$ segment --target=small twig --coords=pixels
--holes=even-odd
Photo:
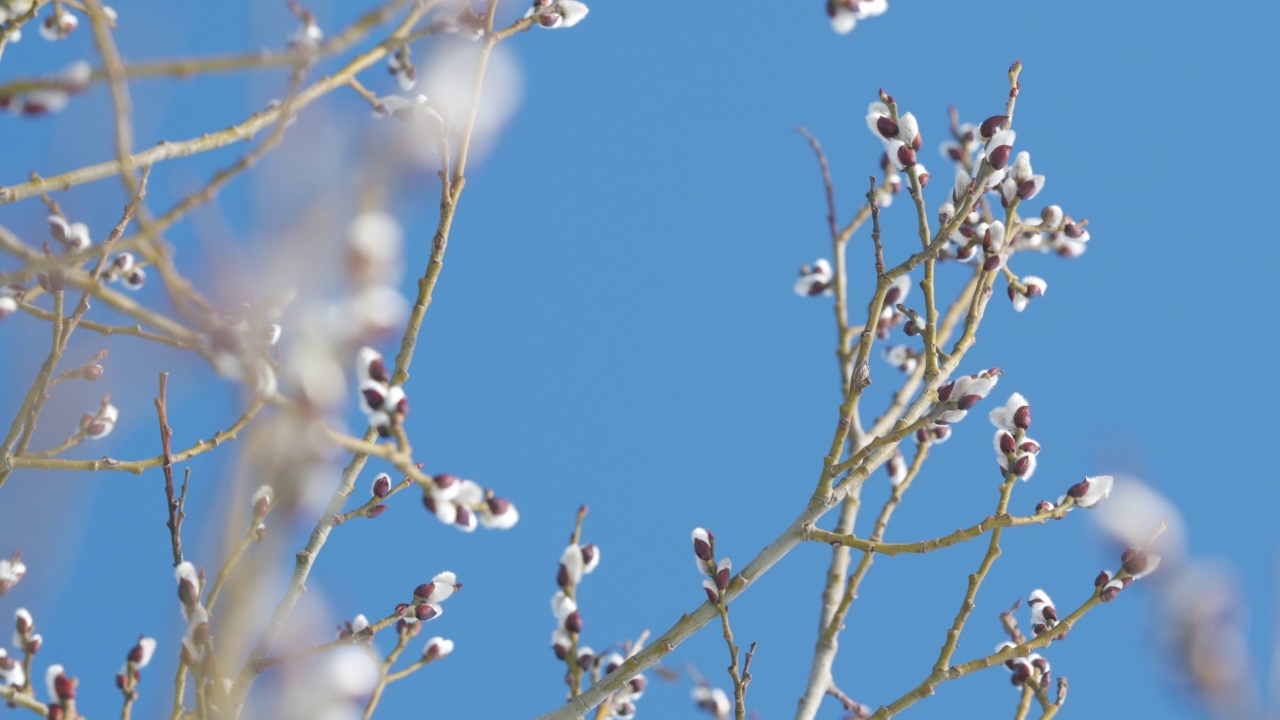
[[[937,538],[909,543],[883,543],[830,532],[815,528],[808,529],[806,539],[818,542],[845,545],[861,551],[895,556],[901,554],[923,554],[972,540],[995,530],[1011,527],[1045,523],[1049,520],[1063,518],[1075,505],[1072,498],[1067,498],[1063,503],[1048,511],[1028,516],[1013,516],[1006,514],[991,515],[974,525]]]
[[[1022,689],[1020,699],[1015,712],[1014,720],[1025,720],[1030,710],[1034,692],[1030,683],[1026,683]]]
[[[274,656],[267,656],[254,661],[254,669],[257,674],[269,668],[295,660],[324,653],[340,647],[353,644],[357,642],[371,638],[377,633],[401,619],[401,615],[394,613],[359,631],[322,644],[313,646],[289,653],[284,653]]]
[[[877,183],[875,176],[870,176],[870,188],[866,196],[872,219],[872,228],[871,237],[873,241],[875,252],[875,268],[877,276],[884,276],[886,268],[885,264],[879,219],[879,208],[876,196]]]
[[[828,210],[827,218],[832,238],[837,238],[840,234],[837,224],[837,217],[833,184],[826,155],[821,145],[815,136],[805,127],[799,126],[795,130],[804,137],[810,144],[817,158],[819,164],[825,191]]]
[[[137,475],[148,469],[163,466],[165,462],[164,454],[139,460],[123,461],[108,457],[95,460],[74,460],[55,458],[36,458],[26,455],[9,458],[12,468],[48,470],[111,471],[128,472]],[[255,401],[236,422],[225,430],[216,432],[211,440],[200,440],[187,448],[173,453],[171,460],[175,463],[183,462],[236,439],[240,431],[256,416],[263,406],[262,401]]]
[[[1016,644],[1021,644],[1025,641],[1025,637],[1018,624],[1015,613],[1022,603],[1020,597],[1009,609],[1000,614],[1000,618],[1002,625],[1012,642]]]
[[[167,386],[168,372],[162,372],[159,376],[159,392],[154,401],[157,410],[162,450],[163,470],[168,518],[166,525],[170,532],[174,568],[184,562],[181,537],[181,527],[185,514],[184,510],[185,498],[190,470],[188,469],[184,479],[181,494],[175,497],[175,491],[173,473],[173,456],[171,448],[172,429],[168,423],[167,412]]]

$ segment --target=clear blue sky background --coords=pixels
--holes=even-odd
[[[632,6],[598,1],[578,28],[522,35],[509,44],[524,74],[523,102],[496,147],[471,174],[410,384],[412,437],[429,470],[470,476],[516,500],[524,519],[514,531],[464,536],[433,521],[408,492],[380,520],[340,527],[324,550],[311,583],[338,616],[380,616],[438,570],[455,569],[467,587],[428,630],[457,640],[455,656],[388,690],[383,717],[532,717],[563,701],[562,668],[548,650],[556,563],[579,503],[591,504],[584,538],[603,547],[603,563],[581,588],[586,640],[598,649],[648,628],[659,634],[702,600],[687,535],[698,524],[715,530],[721,551],[743,564],[790,522],[808,497],[832,433],[838,389],[829,301],[791,295],[796,266],[829,253],[822,190],[811,151],[792,128],[808,125],[831,154],[842,222],[855,210],[881,150],[862,120],[880,86],[919,117],[937,182],[926,193],[933,204],[946,194],[950,172],[936,154],[951,103],[974,123],[1003,108],[1006,68],[1016,56],[1025,64],[1015,129],[1048,184],[1039,198],[1089,220],[1093,239],[1083,259],[1017,258],[1016,270],[1047,277],[1050,292],[1019,316],[998,296],[964,370],[1005,367],[997,398],[1017,389],[1033,401],[1041,469],[1012,503],[1022,513],[1089,473],[1138,474],[1179,506],[1194,556],[1223,558],[1238,568],[1249,607],[1253,680],[1267,682],[1274,629],[1277,494],[1266,438],[1274,422],[1272,282],[1280,257],[1272,221],[1277,147],[1266,134],[1277,107],[1270,71],[1278,66],[1272,33],[1280,14],[1270,3],[1126,3],[893,3],[888,14],[835,37],[817,0],[786,4]],[[139,476],[18,473],[0,493],[0,554],[21,546],[31,568],[27,581],[0,602],[0,617],[29,606],[47,642],[37,668],[59,661],[81,679],[82,710],[97,719],[119,712],[112,676],[139,632],[158,636],[162,652],[142,683],[141,718],[166,709],[181,618],[174,600],[159,470]],[[974,544],[923,558],[880,559],[872,569],[843,636],[835,677],[844,690],[873,707],[894,699],[925,677],[982,550]],[[380,127],[353,93],[336,93],[307,111],[258,180],[240,180],[190,228],[172,232],[183,271],[210,282],[209,243],[235,243],[251,259],[326,189],[296,179],[314,165],[341,168]],[[1070,681],[1069,716],[1198,718],[1199,711],[1162,665],[1145,588],[1097,611],[1048,657]],[[71,455],[153,456],[158,450],[152,403],[157,371],[170,370],[176,444],[184,445],[230,423],[241,407],[236,392],[204,367],[138,343],[79,335],[72,358],[110,347],[106,378],[90,390],[113,392],[123,423],[110,438]],[[808,670],[827,548],[802,546],[732,606],[738,639],[759,642],[748,703],[767,720],[791,716]],[[1067,609],[1088,596],[1093,576],[1116,559],[1089,519],[1078,512],[1063,523],[1012,532],[961,643],[960,660],[986,653],[1001,638],[996,613],[1042,585]],[[119,44],[129,60],[278,46],[295,25],[281,3],[168,4],[120,0]],[[890,527],[890,540],[939,536],[988,515],[996,497],[989,424],[975,415],[934,456]],[[183,81],[134,82],[139,148],[228,126],[285,91],[284,70]],[[49,119],[0,118],[4,185],[111,157],[109,94],[98,86]],[[220,561],[220,519],[234,471],[234,451],[195,461],[187,531],[189,554],[210,569]],[[904,717],[1011,715],[1017,695],[1000,669],[950,683]],[[10,418],[45,352],[46,328],[14,317],[0,325],[1,416]],[[409,229],[409,278],[420,272],[434,224],[438,187],[426,172],[401,183],[390,206]],[[29,37],[4,53],[0,79],[50,70],[95,53],[86,26],[61,45]],[[244,151],[242,146],[156,168],[149,198],[161,209]],[[103,181],[57,196],[74,219],[87,219],[102,238],[124,199],[118,182]],[[670,655],[724,685],[725,648],[711,628]],[[687,687],[655,682],[639,708],[644,717],[695,717]],[[36,444],[56,443],[94,400],[58,391]],[[898,260],[917,245],[906,196],[886,212],[886,255]],[[853,306],[862,309],[872,276],[866,232],[851,242]],[[39,203],[0,207],[0,223],[33,239],[44,231]],[[368,3],[313,2],[323,26],[333,32]],[[282,558],[301,547],[309,522],[275,530]],[[884,400],[894,372],[878,364],[868,407]],[[877,509],[889,484],[878,472],[864,494]],[[373,89],[393,90],[380,68],[366,74]],[[164,302],[157,282],[141,298]],[[830,700],[819,717],[840,716]]]

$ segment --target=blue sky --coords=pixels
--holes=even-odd
[[[1265,687],[1272,648],[1277,536],[1266,438],[1277,396],[1265,365],[1276,347],[1267,318],[1280,251],[1267,213],[1278,185],[1266,174],[1279,158],[1264,129],[1278,108],[1265,71],[1278,61],[1270,35],[1280,11],[1260,2],[1209,11],[1194,3],[1078,5],[892,3],[888,13],[835,37],[816,1],[783,6],[694,3],[674,9],[599,3],[577,28],[518,36],[508,44],[523,80],[520,108],[470,176],[408,390],[415,403],[410,430],[427,470],[470,476],[514,499],[523,519],[513,531],[465,536],[439,525],[406,493],[379,520],[340,527],[320,558],[311,586],[338,620],[360,612],[379,617],[439,570],[454,569],[466,586],[429,630],[458,642],[454,656],[389,689],[382,717],[410,717],[428,702],[444,717],[533,717],[563,700],[562,669],[548,650],[556,564],[579,504],[592,506],[584,537],[603,548],[603,563],[581,588],[586,641],[598,649],[648,628],[659,634],[703,598],[689,555],[689,529],[705,525],[739,566],[775,537],[804,506],[830,441],[838,390],[830,301],[792,296],[795,268],[829,252],[823,195],[813,156],[793,127],[807,125],[829,151],[843,221],[857,208],[881,150],[862,117],[881,86],[921,120],[936,205],[951,175],[933,149],[944,137],[948,104],[975,123],[1003,108],[1006,68],[1016,56],[1025,66],[1014,128],[1048,184],[1038,199],[1089,220],[1093,240],[1083,258],[1015,257],[1015,269],[1047,278],[1050,291],[1018,315],[997,295],[964,373],[999,364],[1006,372],[992,400],[1019,390],[1033,402],[1041,468],[1013,497],[1020,513],[1088,474],[1134,474],[1171,499],[1184,519],[1191,555],[1234,566],[1248,606],[1253,680]],[[36,666],[59,661],[81,679],[82,711],[103,718],[119,708],[112,676],[139,632],[160,638],[161,654],[142,682],[141,717],[165,709],[181,618],[173,601],[160,471],[137,476],[18,473],[0,492],[0,554],[21,546],[31,569],[24,584],[0,601],[0,616],[29,606],[46,641]],[[204,283],[235,286],[227,255],[250,267],[287,228],[314,225],[318,200],[337,197],[338,214],[354,206],[345,169],[380,130],[354,93],[336,93],[304,113],[277,156],[171,235],[183,270]],[[878,559],[853,609],[835,671],[842,689],[873,707],[894,699],[925,677],[981,552],[975,544],[920,558]],[[1162,662],[1146,587],[1098,610],[1047,656],[1072,683],[1066,712],[1079,715],[1200,717]],[[72,357],[111,348],[103,381],[126,421],[107,439],[73,457],[155,455],[155,373],[169,370],[176,443],[207,436],[236,417],[242,400],[204,366],[142,344],[79,335]],[[759,642],[747,704],[767,719],[790,716],[808,670],[827,549],[801,546],[732,606],[738,639]],[[1090,518],[1078,512],[1062,523],[1010,532],[956,657],[984,655],[1000,638],[997,612],[1042,586],[1065,608],[1086,598],[1094,575],[1117,560]],[[121,0],[118,42],[129,60],[277,46],[295,26],[282,4],[161,5]],[[887,536],[903,542],[944,534],[988,515],[996,497],[988,424],[976,414],[936,451]],[[139,147],[198,135],[239,120],[285,90],[283,71],[133,83]],[[52,118],[3,118],[3,185],[111,157],[109,93],[97,86]],[[194,560],[214,568],[235,469],[235,450],[194,461],[187,536]],[[952,682],[903,716],[1010,714],[1017,698],[1002,670]],[[11,417],[44,352],[47,330],[20,317],[0,324],[1,417]],[[388,205],[408,229],[407,293],[425,258],[439,194],[432,173],[400,176]],[[0,80],[59,68],[94,51],[86,27],[60,45],[29,37],[4,51]],[[241,146],[157,167],[149,200],[161,209],[245,151]],[[124,200],[119,183],[104,180],[57,196],[67,212],[105,231]],[[671,655],[724,686],[724,644],[710,628]],[[655,682],[639,706],[645,717],[695,717],[687,686]],[[891,261],[915,249],[914,218],[904,196],[885,213],[885,251]],[[54,396],[36,444],[55,444],[94,397]],[[852,307],[862,308],[873,280],[866,232],[851,241]],[[29,202],[0,207],[0,224],[31,238],[42,233],[43,208]],[[338,29],[368,3],[315,3],[323,27]],[[311,522],[303,519],[272,536],[280,559],[301,547]],[[878,363],[868,406],[884,401],[894,371]],[[877,508],[889,490],[882,471],[867,482],[868,506]],[[383,94],[394,86],[376,67],[365,84]],[[941,267],[944,288],[960,287],[955,266]],[[141,299],[165,303],[154,281]],[[337,237],[320,223],[317,245]]]

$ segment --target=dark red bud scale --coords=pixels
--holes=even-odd
[[[1073,239],[1076,239],[1082,236],[1084,232],[1083,228],[1073,222],[1069,222],[1064,226],[1063,231],[1067,236]]]
[[[1041,500],[1036,506],[1035,510],[1036,514],[1044,514],[1052,512],[1056,508],[1055,504],[1046,500]]]
[[[909,146],[903,145],[898,148],[896,153],[898,161],[904,168],[910,168],[916,164],[916,158],[915,153]]]
[[[370,379],[383,383],[390,383],[390,377],[382,357],[374,358],[369,364],[368,373]]]
[[[179,582],[178,589],[178,596],[181,602],[186,606],[195,605],[198,601],[198,593],[196,587],[191,581],[184,579]]]
[[[703,588],[706,595],[711,603],[716,604],[719,602],[719,592],[714,588],[704,585]]]
[[[982,396],[974,394],[966,395],[960,398],[957,404],[960,409],[967,410],[973,408],[982,398]]]
[[[1015,411],[1013,419],[1015,427],[1025,430],[1029,429],[1031,422],[1031,415],[1029,406],[1022,406]]]
[[[922,147],[922,133],[918,131],[913,138],[911,143],[911,147],[913,150],[918,152]]]
[[[374,388],[366,388],[361,391],[367,405],[372,409],[376,411],[381,409],[385,400],[384,396],[381,392]]]
[[[1148,556],[1132,548],[1125,550],[1121,557],[1122,566],[1126,572],[1132,575],[1140,574],[1148,566]]]
[[[567,567],[562,562],[559,566],[556,582],[559,586],[563,588],[569,587],[572,583]]]
[[[455,522],[458,525],[466,527],[470,525],[472,520],[472,513],[470,509],[463,505],[458,505],[456,513]]]
[[[1095,587],[1101,587],[1107,584],[1111,580],[1111,576],[1109,572],[1104,570],[1099,573],[1094,582]]]
[[[1012,684],[1020,687],[1025,684],[1026,680],[1030,678],[1031,670],[1029,663],[1019,663],[1014,667],[1011,679]]]
[[[365,517],[371,519],[375,518],[379,516],[388,509],[389,506],[384,504],[378,504],[366,511]]]
[[[1030,456],[1022,455],[1013,463],[1013,471],[1016,476],[1021,477],[1025,475],[1030,468],[1031,461]]]
[[[723,592],[728,589],[731,579],[731,570],[728,568],[723,568],[717,571],[715,579],[716,586]]]
[[[104,367],[98,364],[93,364],[84,368],[81,375],[86,381],[95,381],[101,378],[104,372]]]
[[[993,271],[999,268],[1002,261],[1000,255],[990,255],[984,259],[983,268],[986,271]]]
[[[998,170],[1005,168],[1008,164],[1012,153],[1012,146],[1008,145],[1001,145],[991,151],[988,157],[989,162],[992,168]]]
[[[416,599],[423,601],[427,600],[435,590],[435,583],[424,583],[416,587],[413,594]]]
[[[1090,481],[1087,479],[1073,485],[1068,489],[1067,494],[1069,497],[1078,499],[1084,496],[1088,493],[1090,486]]]
[[[1035,182],[1029,180],[1020,184],[1017,190],[1017,196],[1019,199],[1026,200],[1034,196],[1037,192]]]
[[[919,181],[922,188],[927,187],[928,184],[931,177],[930,173],[921,173],[918,178]]]
[[[581,615],[579,611],[576,610],[566,617],[564,626],[567,631],[575,633],[580,633],[583,628],[583,623]]]
[[[695,537],[694,544],[695,555],[700,559],[705,561],[709,561],[714,559],[712,548],[709,542]],[[708,538],[713,542],[713,535],[708,531]]]
[[[939,401],[944,402],[948,401],[955,387],[955,382],[953,381],[939,387],[937,392]]]
[[[596,548],[593,543],[581,546],[580,548],[584,564],[590,564],[594,558],[596,553]]]
[[[389,476],[381,475],[375,481],[373,488],[373,495],[380,499],[385,498],[389,494],[391,485]]]
[[[999,443],[1000,451],[1005,454],[1008,455],[1013,453],[1016,447],[1014,438],[1009,433],[1005,432],[1000,434]]]
[[[888,117],[884,116],[880,116],[877,120],[876,124],[878,132],[886,139],[893,139],[897,137],[899,133],[899,128],[898,124]]]
[[[417,619],[422,622],[428,621],[437,616],[437,612],[431,605],[423,604],[416,607],[414,611],[414,614]]]
[[[979,128],[979,134],[983,139],[987,139],[993,136],[1003,123],[1008,119],[1008,115],[995,115],[982,122]]]

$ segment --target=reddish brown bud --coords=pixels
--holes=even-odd
[[[914,136],[910,145],[913,150],[918,152],[922,147],[922,133],[918,129],[916,135]]]
[[[1111,574],[1106,570],[1100,572],[1098,576],[1095,579],[1095,587],[1101,587],[1107,584],[1111,579]]]
[[[389,476],[384,474],[378,476],[374,483],[372,492],[374,496],[380,499],[385,498],[389,494],[391,485]]]
[[[1013,471],[1016,476],[1021,477],[1025,475],[1030,468],[1031,458],[1025,455],[1019,457],[1013,464]]]
[[[1001,257],[998,255],[989,255],[984,259],[983,268],[986,271],[993,271],[999,268],[1001,264]]]
[[[716,604],[719,602],[719,593],[715,588],[704,585],[703,586],[704,591],[711,603]]]
[[[902,145],[897,150],[896,154],[898,163],[902,165],[904,169],[912,167],[916,164],[916,156],[914,151],[906,145]]]
[[[380,504],[368,509],[365,513],[365,517],[369,519],[375,519],[388,509],[388,505]]]
[[[1122,568],[1131,575],[1135,575],[1139,574],[1146,569],[1148,563],[1148,559],[1147,555],[1133,548],[1129,548],[1121,555]]]
[[[101,378],[104,372],[104,367],[96,363],[85,367],[81,372],[81,377],[88,381],[95,381]]]
[[[1013,419],[1015,427],[1025,430],[1029,429],[1031,422],[1031,415],[1029,406],[1022,406],[1015,411]]]
[[[368,374],[371,380],[383,383],[390,383],[390,377],[382,357],[378,357],[370,362],[368,369]]]
[[[880,116],[877,120],[876,126],[879,133],[886,139],[893,139],[897,137],[899,133],[899,128],[898,124],[888,117],[884,116]]]
[[[1052,512],[1056,508],[1055,504],[1046,500],[1041,500],[1036,506],[1035,510],[1036,514],[1044,514]]]
[[[638,675],[629,681],[628,686],[633,695],[643,693],[647,686],[647,678],[642,675]]]
[[[1014,668],[1011,677],[1012,684],[1020,687],[1024,685],[1027,679],[1029,679],[1031,672],[1031,667],[1029,663],[1018,663]]]
[[[396,615],[400,617],[404,617],[409,613],[410,605],[406,603],[400,603],[395,606],[394,611]]]
[[[465,527],[470,526],[472,521],[472,511],[466,505],[458,505],[456,513],[455,522],[457,525]]]
[[[937,392],[939,401],[944,402],[948,401],[955,386],[955,382],[953,381],[939,387]]]
[[[414,612],[415,617],[421,622],[425,622],[430,620],[437,616],[437,611],[431,605],[425,604],[417,606]]]
[[[179,582],[178,587],[178,597],[185,607],[195,605],[198,601],[198,592],[196,586],[189,580],[184,579]]]
[[[714,535],[708,530],[707,535],[710,542],[697,538],[694,539],[694,545],[695,555],[700,559],[704,561],[710,561],[714,559],[712,547],[710,543],[714,541]]]
[[[991,151],[988,157],[988,161],[993,169],[998,170],[1002,169],[1008,165],[1012,152],[1012,146],[1008,145],[1001,145]]]
[[[1084,229],[1073,222],[1069,222],[1064,226],[1063,231],[1069,238],[1076,239],[1080,237],[1084,234]]]
[[[960,398],[957,404],[960,409],[967,410],[975,406],[978,402],[982,400],[982,396],[974,394],[966,395]]]
[[[385,399],[383,394],[375,388],[366,388],[361,391],[367,405],[373,410],[380,410],[383,406]]]
[[[1006,455],[1012,454],[1016,448],[1014,438],[1008,432],[1002,432],[999,439],[999,447],[1001,452]]]
[[[979,134],[984,140],[992,137],[1004,122],[1008,119],[1008,115],[995,115],[983,121],[979,127]]]
[[[1022,452],[1026,452],[1037,456],[1041,449],[1039,444],[1033,440],[1027,439],[1018,447]]]
[[[487,499],[486,502],[491,513],[496,516],[504,515],[511,508],[511,503],[506,499],[494,496]],[[584,548],[584,561],[585,559],[585,546]]]
[[[414,598],[425,602],[435,590],[435,585],[433,582],[419,585],[414,589]]]
[[[731,569],[726,567],[718,570],[715,577],[715,582],[718,589],[722,592],[728,589],[731,579]]]
[[[1088,492],[1091,484],[1088,479],[1082,481],[1073,485],[1068,489],[1067,494],[1069,497],[1078,499],[1085,496]]]
[[[574,633],[580,633],[583,628],[583,621],[580,612],[576,610],[565,618],[564,626],[567,631]]]

